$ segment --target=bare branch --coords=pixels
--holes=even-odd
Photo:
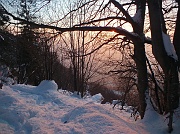
[[[82,56],[86,56],[91,54],[98,50],[106,44],[107,44],[112,41],[118,36],[120,35],[118,34],[115,35],[115,36],[111,38],[106,42],[102,44],[90,52],[84,55],[79,55]]]
[[[134,21],[130,15],[129,16],[129,12],[128,14],[126,10],[125,12],[125,10],[121,4],[115,0],[110,0],[114,5],[115,6],[121,11],[122,11],[122,12],[125,16],[127,18],[128,22],[130,22],[133,26],[136,25]]]
[[[98,2],[96,0],[93,0],[89,1],[85,3],[79,7],[73,10],[72,10],[62,17],[62,18],[55,22],[49,24],[57,23],[63,20],[64,19],[73,12],[77,11],[78,10],[83,7],[92,2],[96,2],[94,3]]]
[[[115,73],[116,74],[128,72],[133,72],[137,73],[137,70],[130,68],[132,69],[119,70],[114,70],[107,72],[110,73]]]
[[[37,11],[34,12],[32,16],[33,16],[38,12],[44,7],[49,4],[51,0],[48,0],[47,3],[46,3],[40,7]],[[42,3],[43,3],[43,2],[42,1]]]
[[[102,27],[90,26],[78,27],[74,27],[64,28],[53,26],[43,24],[39,24],[29,21],[25,20],[15,16],[7,11],[8,10],[3,11],[8,15],[12,17],[15,20],[21,21],[23,23],[31,25],[34,28],[44,28],[53,29],[59,31],[60,31],[60,33],[71,31],[111,31],[109,32],[113,31],[121,35],[123,35],[127,37],[128,39],[133,40],[141,40],[141,39],[138,34],[132,33],[126,30],[119,27]]]
[[[112,19],[115,20],[113,19],[123,20],[127,22],[129,22],[126,18],[122,17],[112,16],[113,17],[109,17],[100,19],[94,20],[87,22],[75,25],[73,26],[80,26],[93,23],[96,22],[98,22]]]

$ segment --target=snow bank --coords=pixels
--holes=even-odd
[[[102,102],[104,98],[101,93],[97,93],[99,94],[94,95],[91,97],[92,101],[100,103]]]
[[[58,87],[58,86],[53,79],[52,81],[50,80],[43,80],[37,87],[38,90],[44,90],[42,91],[47,90],[45,91],[49,90],[53,90],[57,91]]]
[[[10,86],[4,86],[0,91],[0,134],[43,134],[41,133],[48,134],[152,134],[166,134],[166,123],[163,123],[163,118],[156,113],[152,111],[151,107],[148,107],[148,110],[144,120],[139,120],[135,122],[133,117],[130,117],[130,113],[116,109],[112,109],[112,105],[104,105],[97,103],[93,103],[100,100],[102,96],[100,93],[92,97],[90,102],[88,97],[88,99],[80,99],[76,97],[69,95],[64,95],[63,92],[57,92],[57,84],[53,81],[42,81],[37,87],[29,85],[25,85],[21,84]],[[177,117],[173,125],[175,126],[172,134],[178,134],[180,131],[180,122]]]

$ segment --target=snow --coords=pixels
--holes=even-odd
[[[177,61],[178,61],[178,58],[175,51],[174,46],[171,42],[169,35],[168,35],[163,32],[162,31],[163,40],[165,49],[167,53],[167,55],[173,58]]]
[[[135,22],[139,24],[140,26],[142,23],[141,14],[142,10],[140,9],[138,9],[135,14],[132,18],[134,21]]]
[[[109,104],[100,104],[100,100],[102,100],[102,95],[100,94],[90,97],[85,98],[87,99],[81,99],[74,94],[60,89],[57,90],[57,85],[54,81],[50,81],[44,80],[37,86],[26,85],[22,84],[18,84],[10,86],[3,86],[0,90],[0,134],[167,134],[167,122],[163,116],[159,115],[153,110],[151,106],[148,106],[146,114],[144,119],[135,121],[128,110],[128,106],[125,110],[120,110],[117,108],[112,108],[113,106]],[[178,110],[175,115],[174,125],[174,130],[172,134],[178,134],[180,131],[180,119]]]
[[[12,78],[8,77],[10,73],[9,68],[5,65],[0,65],[0,85],[2,83],[3,84],[10,85],[14,83],[15,82]]]
[[[3,40],[4,42],[4,40],[3,36],[0,35],[1,40]]]
[[[101,103],[103,100],[104,99],[102,95],[100,94],[102,93],[99,93],[95,95],[91,97],[91,98],[93,102],[97,102]]]

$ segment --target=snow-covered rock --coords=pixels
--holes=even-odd
[[[55,82],[54,80],[43,80],[37,87],[37,89],[42,90],[56,90],[57,92],[58,86]]]
[[[99,93],[97,94],[92,96],[91,99],[95,102],[101,103],[102,102],[104,98],[101,93]]]

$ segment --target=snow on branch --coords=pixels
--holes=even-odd
[[[3,40],[4,41],[3,35],[2,37],[0,34],[0,40]]]
[[[134,21],[135,22],[139,24],[140,26],[142,23],[142,19],[141,14],[142,10],[140,9],[138,9],[135,14],[132,18]]]
[[[175,51],[174,46],[171,42],[169,35],[168,35],[163,32],[162,33],[162,34],[164,45],[167,55],[173,58],[177,61],[178,61],[178,58]]]

